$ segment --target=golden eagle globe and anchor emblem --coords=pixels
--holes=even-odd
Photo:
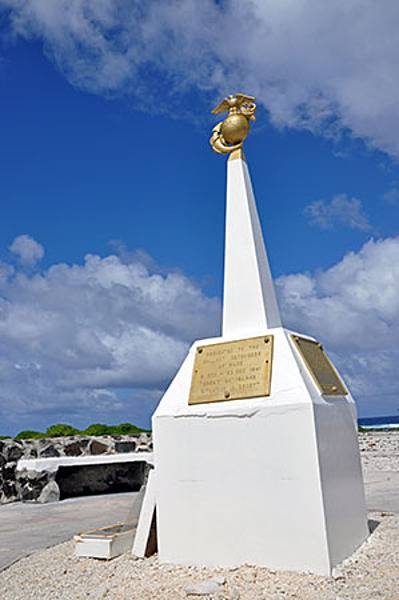
[[[256,108],[255,97],[239,93],[233,95],[229,95],[212,110],[212,114],[218,114],[225,111],[229,113],[225,120],[221,121],[213,128],[211,137],[209,141],[211,146],[214,151],[220,154],[228,154],[234,151],[242,148],[244,141],[248,135],[250,127],[250,121],[254,121]]]

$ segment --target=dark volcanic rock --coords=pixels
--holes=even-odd
[[[90,444],[90,454],[95,455],[97,455],[102,454],[107,452],[109,448],[109,446],[103,443],[96,440],[92,440]]]
[[[18,463],[14,462],[10,462],[12,463],[6,463],[3,468],[3,476],[4,480],[14,480],[15,478],[16,464]]]
[[[22,501],[29,501],[36,500],[40,495],[43,489],[49,481],[49,475],[46,471],[45,473],[31,471],[31,472],[22,473],[18,478],[18,482],[19,494]]]
[[[77,456],[81,455],[83,451],[81,446],[79,442],[75,441],[65,446],[64,451],[66,456]]]
[[[17,461],[22,457],[24,453],[22,444],[16,443],[14,442],[13,444],[6,447],[6,458],[7,462],[10,462]]]
[[[3,487],[3,493],[5,497],[8,501],[12,501],[18,498],[18,494],[17,487],[15,482],[5,481],[4,480]]]
[[[39,456],[42,457],[59,457],[60,455],[59,451],[54,446],[50,444],[44,448],[39,450]]]
[[[134,451],[136,447],[136,443],[133,441],[116,441],[115,444],[115,449],[116,453],[121,453],[134,452]]]

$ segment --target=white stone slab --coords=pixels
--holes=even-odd
[[[151,532],[151,528],[153,520],[154,512],[156,508],[155,481],[155,474],[152,469],[149,473],[142,505],[138,522],[132,550],[133,555],[139,558],[145,557],[148,543]]]
[[[109,526],[82,533],[74,536],[75,546],[75,555],[78,557],[87,557],[104,559],[109,560],[130,550],[134,536],[134,529],[124,529],[122,524],[118,524]]]
[[[101,464],[133,462],[142,462],[153,463],[153,453],[145,452],[129,452],[131,453],[108,454],[77,456],[66,456],[42,458],[20,459],[17,464],[17,471],[23,471],[21,470],[56,472],[60,466],[81,466]]]

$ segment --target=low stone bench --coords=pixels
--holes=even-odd
[[[104,493],[134,491],[139,490],[145,479],[147,471],[153,463],[153,452],[130,452],[129,453],[33,458],[25,458],[18,461],[16,469],[16,476],[21,500],[44,503],[75,496]]]
[[[10,438],[0,440],[0,505],[12,502],[37,500],[42,488],[50,481],[49,475],[46,471],[30,472],[32,462],[27,464],[26,468],[30,474],[28,478],[24,472],[16,472],[18,461],[26,459],[34,459],[96,456],[129,454],[134,453],[139,454],[152,452],[152,440],[150,432],[138,432],[137,434],[127,435],[105,435],[97,436],[83,435],[26,439],[19,440]],[[95,465],[87,465],[81,468],[90,469],[100,469]],[[59,469],[73,469],[66,465]],[[113,468],[111,463],[107,468],[112,472]],[[70,470],[69,475],[73,476]]]

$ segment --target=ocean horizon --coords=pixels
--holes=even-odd
[[[374,429],[379,428],[383,429],[386,428],[399,428],[399,415],[389,415],[391,416],[383,415],[385,416],[367,417],[358,418],[358,425],[365,429],[370,428]]]

